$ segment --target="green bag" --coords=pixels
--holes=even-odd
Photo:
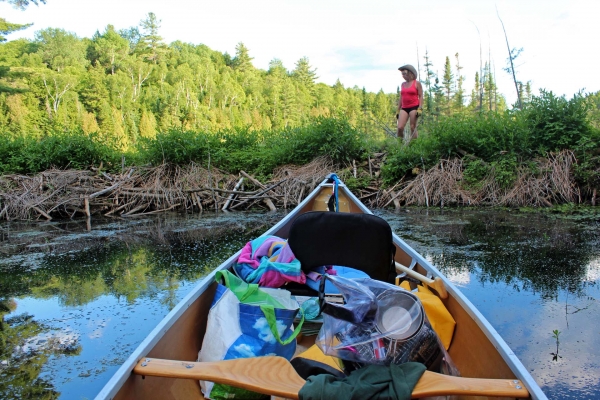
[[[198,361],[215,361],[269,355],[278,355],[290,360],[296,349],[296,338],[300,331],[304,320],[303,313],[297,327],[291,330],[297,313],[302,311],[297,302],[291,299],[289,292],[282,289],[259,288],[257,284],[248,284],[227,270],[216,272],[215,279],[219,284],[208,316],[207,327]],[[257,399],[258,394],[224,385],[200,381],[205,398],[218,399]]]

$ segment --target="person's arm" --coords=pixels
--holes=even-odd
[[[424,100],[423,89],[421,84],[418,80],[417,83],[417,87],[419,102],[419,108],[421,108],[422,109],[424,105]]]

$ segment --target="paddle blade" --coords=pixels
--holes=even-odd
[[[530,397],[529,393],[520,380],[498,379],[488,379],[457,377],[440,374],[428,371],[425,371],[412,392],[411,398],[416,398],[434,396],[457,395],[473,395],[495,397],[528,398]]]
[[[214,362],[193,362],[146,358],[141,360],[134,369],[134,373],[138,375],[203,380],[229,385],[268,395],[277,396],[292,399],[298,399],[298,393],[305,382],[296,372],[288,361],[282,357],[272,356],[244,358]]]

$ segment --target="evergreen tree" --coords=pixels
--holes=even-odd
[[[139,52],[143,55],[144,59],[156,64],[158,63],[161,57],[166,51],[166,47],[161,36],[159,34],[160,24],[161,22],[154,13],[149,12],[147,18],[141,21],[140,23],[142,31],[139,43]]]
[[[316,75],[316,69],[312,69],[309,63],[309,59],[306,57],[302,57],[296,64],[296,68],[292,72],[292,77],[300,83],[310,90],[312,90],[314,86],[315,82],[318,77]]]
[[[5,35],[9,34],[13,32],[25,29],[33,25],[31,24],[16,24],[8,22],[3,18],[0,18],[0,42],[5,42],[6,40]]]
[[[425,96],[424,100],[426,107],[427,111],[432,111],[434,108],[434,99],[432,93],[432,82],[436,79],[435,74],[431,68],[433,65],[430,60],[427,48],[424,57],[425,61],[424,65],[426,74],[424,82],[427,89],[426,93],[423,95]],[[397,92],[400,93],[400,88],[398,88]]]
[[[102,104],[104,103],[109,96],[109,94],[103,81],[105,75],[103,67],[98,65],[89,69],[89,70],[80,83],[79,97],[88,112],[98,115],[100,112]]]
[[[154,116],[152,112],[144,109],[142,112],[140,123],[139,131],[141,136],[147,138],[154,138],[156,135],[156,121]]]
[[[459,58],[459,54],[457,53],[455,54],[456,62],[456,72],[457,80],[456,91],[454,97],[454,105],[458,111],[462,111],[464,104],[465,98],[463,86],[464,80],[464,76],[462,76],[461,71],[464,68],[460,65]]]
[[[484,69],[484,84],[483,88],[484,92],[484,106],[488,111],[496,110],[497,92],[497,87],[492,73],[490,64],[486,62]]]
[[[469,104],[469,109],[473,111],[481,111],[479,104],[480,82],[479,72],[475,72],[475,80],[473,89],[471,93],[471,98]]]
[[[445,97],[444,102],[444,108],[448,114],[449,111],[451,98],[454,92],[454,76],[452,72],[452,67],[448,56],[447,55],[445,61],[443,78],[442,83],[444,90]]]
[[[232,61],[232,67],[237,70],[241,72],[245,72],[253,68],[251,61],[253,58],[249,56],[249,51],[247,47],[240,41],[236,46],[236,54]]]

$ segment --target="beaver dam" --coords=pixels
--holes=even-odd
[[[458,158],[441,161],[429,170],[413,170],[410,177],[406,176],[391,186],[384,186],[380,176],[380,169],[386,157],[385,153],[372,154],[366,162],[335,166],[329,158],[318,158],[303,166],[287,166],[276,169],[269,180],[262,182],[244,171],[237,174],[229,174],[214,168],[208,169],[194,163],[184,166],[165,164],[154,167],[132,167],[117,174],[103,172],[100,167],[89,170],[50,170],[31,176],[13,174],[0,177],[0,219],[12,220],[66,218],[97,215],[125,217],[153,214],[171,210],[192,213],[207,210],[239,210],[261,207],[271,209],[296,207],[330,172],[336,172],[364,204],[371,208],[401,207],[413,205],[426,206],[475,206],[546,207],[555,204],[583,202],[580,188],[576,184],[572,172],[577,159],[571,151],[564,151],[535,160],[535,168],[520,169],[512,187],[499,186],[493,169],[475,185],[463,181],[463,159]],[[596,190],[591,195],[591,205],[596,204]]]

